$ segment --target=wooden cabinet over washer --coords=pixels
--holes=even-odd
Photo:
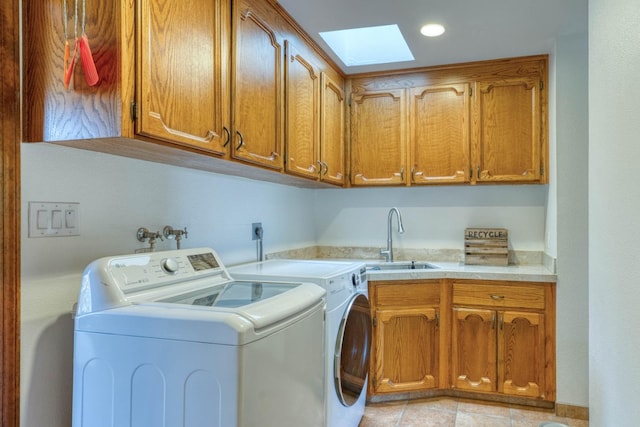
[[[229,57],[230,15],[229,0],[198,0],[187,2],[176,0],[155,1],[139,0],[137,4],[139,18],[137,36],[137,111],[136,132],[141,135],[196,147],[223,156],[227,154],[230,140]]]
[[[283,105],[284,41],[281,36],[272,26],[274,11],[265,0],[241,0],[234,3],[233,21],[232,122],[232,158],[239,160],[278,170],[283,169],[283,128],[284,124]]]

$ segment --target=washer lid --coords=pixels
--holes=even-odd
[[[153,302],[142,302],[78,316],[75,320],[75,331],[122,335],[234,345],[242,345],[264,337],[285,328],[311,312],[323,309],[325,290],[318,286],[308,283],[284,283],[264,282],[259,284],[251,282],[234,282],[227,290],[209,288],[184,293]],[[261,293],[260,297],[254,297],[254,301],[247,302],[248,293]]]

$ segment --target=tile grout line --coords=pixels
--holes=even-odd
[[[399,427],[402,421],[403,416],[405,412],[409,402],[410,401],[406,400],[400,413],[400,415],[396,423],[395,427]]]

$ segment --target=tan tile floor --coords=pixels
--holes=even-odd
[[[543,422],[553,421],[565,424],[570,427],[588,427],[588,421],[557,417],[550,411],[531,409],[494,404],[486,404],[473,401],[459,400],[448,398],[403,401],[368,404],[359,427],[537,427]]]

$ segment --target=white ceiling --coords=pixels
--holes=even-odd
[[[278,0],[297,22],[305,29],[347,74],[373,71],[399,69],[546,53],[552,53],[554,41],[558,36],[586,32],[588,19],[588,0]],[[415,61],[369,66],[346,67],[333,53],[320,37],[318,32],[389,24],[398,24],[415,58]],[[446,28],[445,34],[437,38],[428,38],[421,35],[418,31],[423,24],[432,21],[442,23]]]

